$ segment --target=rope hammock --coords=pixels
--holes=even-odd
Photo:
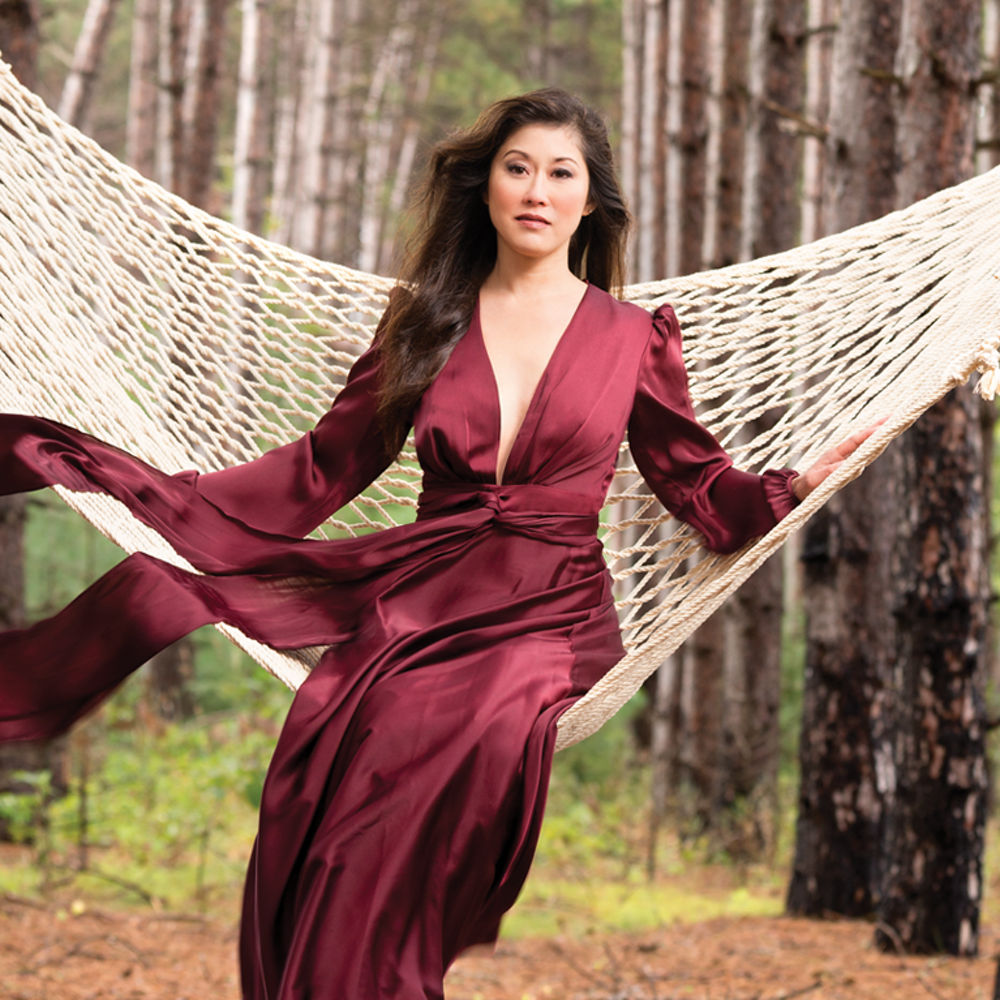
[[[326,409],[380,316],[393,281],[306,256],[246,232],[191,206],[117,160],[53,113],[0,65],[0,409],[55,418],[95,434],[170,472],[195,467],[205,471],[245,461],[308,430]],[[681,318],[692,391],[700,417],[744,469],[806,464],[852,429],[887,419],[858,452],[766,537],[725,558],[704,552],[694,531],[672,520],[648,491],[624,446],[604,513],[603,542],[615,586],[627,656],[560,720],[560,749],[590,735],[628,700],[649,674],[830,496],[856,476],[929,406],[979,369],[985,396],[997,389],[1000,334],[1000,167],[882,219],[778,255],[722,269],[628,287],[626,297],[650,309],[668,300]],[[377,483],[323,528],[328,537],[383,528],[413,518],[420,471],[411,446]],[[166,543],[109,496],[56,489],[68,503],[128,552],[140,550],[192,570]],[[292,688],[300,683],[322,651],[277,652],[222,624],[219,629]],[[767,428],[748,440],[744,429],[754,423]]]

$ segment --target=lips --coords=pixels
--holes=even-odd
[[[541,216],[529,213],[524,213],[516,217],[516,220],[522,223],[534,226],[546,226],[550,225],[548,220]]]

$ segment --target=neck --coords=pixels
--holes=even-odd
[[[568,257],[556,256],[540,258],[527,258],[507,252],[500,246],[495,266],[482,285],[488,290],[536,298],[564,290],[569,286],[583,284],[569,269]]]

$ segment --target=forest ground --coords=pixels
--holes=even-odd
[[[495,951],[484,950],[460,958],[447,980],[447,1000],[790,1000],[991,1000],[999,937],[994,926],[983,929],[979,959],[882,955],[872,945],[872,924],[859,921],[826,921],[754,916],[671,924],[642,932],[595,932],[582,936],[537,936],[501,942]],[[232,921],[214,916],[93,907],[76,900],[37,900],[8,894],[0,898],[0,999],[14,1000],[237,1000],[239,993],[235,958],[236,926]]]

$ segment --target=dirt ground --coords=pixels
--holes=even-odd
[[[881,954],[871,946],[871,924],[848,921],[810,921],[785,918],[743,918],[674,925],[649,933],[502,942],[495,951],[464,956],[448,974],[447,1000],[794,1000],[992,1000],[994,972],[1000,937],[989,928],[981,937],[981,958],[966,960],[942,957],[906,958]],[[6,895],[0,898],[0,1000],[238,1000],[234,925],[195,916],[131,912],[42,904]]]

